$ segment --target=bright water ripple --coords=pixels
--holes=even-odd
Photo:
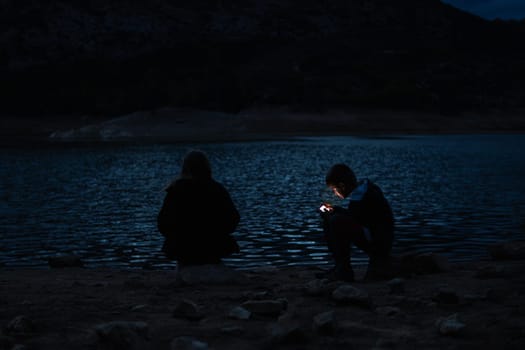
[[[59,254],[77,254],[90,267],[143,268],[173,268],[173,263],[165,259],[160,252],[162,237],[156,230],[156,216],[164,196],[163,187],[178,173],[181,159],[190,148],[199,148],[209,153],[215,178],[227,187],[242,216],[241,222],[235,234],[243,252],[225,261],[228,265],[240,268],[268,265],[324,265],[331,261],[322,240],[316,209],[321,200],[335,200],[324,187],[324,173],[334,162],[347,162],[360,178],[367,177],[381,186],[393,206],[397,227],[395,253],[417,249],[445,254],[454,261],[485,258],[487,244],[512,239],[524,239],[525,232],[525,135],[456,135],[452,136],[412,136],[393,138],[323,137],[276,141],[202,144],[92,145],[48,145],[44,147],[5,147],[0,150],[0,265],[47,268],[47,257]],[[357,263],[366,263],[365,255],[355,250],[354,258]],[[208,209],[204,197],[200,209],[204,219]]]

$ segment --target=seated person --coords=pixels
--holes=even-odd
[[[239,247],[232,234],[239,222],[240,216],[228,192],[223,185],[213,179],[210,164],[205,153],[195,150],[188,153],[184,159],[180,176],[167,187],[164,201],[157,218],[158,229],[165,238],[162,250],[169,259],[176,260],[180,266],[188,265],[211,264],[221,263],[221,258],[239,252]]]
[[[335,267],[324,276],[328,279],[350,281],[354,281],[354,274],[351,264],[351,244],[355,245],[367,254],[370,258],[367,278],[380,278],[382,274],[387,278],[386,271],[381,271],[379,267],[389,260],[394,236],[394,221],[391,207],[378,186],[369,180],[358,182],[354,173],[346,164],[336,164],[331,167],[326,176],[326,183],[333,191],[335,195],[342,199],[349,198],[348,208],[326,204],[322,209],[321,214],[323,221],[323,228],[326,241],[335,263]]]

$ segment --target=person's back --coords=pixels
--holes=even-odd
[[[240,220],[239,214],[225,187],[211,177],[211,171],[206,165],[207,160],[201,159],[197,165],[191,163],[191,157],[202,158],[203,154],[189,153],[185,160],[185,165],[190,162],[190,166],[183,167],[182,175],[167,188],[163,205],[157,217],[158,229],[166,238],[163,246],[163,250],[167,257],[177,261],[182,264],[194,264],[217,263],[224,257],[240,250],[232,234]],[[198,169],[201,168],[196,177],[192,170]]]
[[[374,252],[369,252],[369,254],[381,256],[387,256],[390,252],[394,236],[394,220],[391,207],[380,188],[376,184],[369,180],[364,180],[358,186],[350,195],[348,207],[349,213],[360,225],[369,231],[371,242],[373,242]]]

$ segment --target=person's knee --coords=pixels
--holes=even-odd
[[[370,253],[368,254],[372,257],[370,258],[381,259],[387,259],[389,258],[391,254],[392,246],[390,242],[385,241],[383,242],[374,242],[371,246]]]
[[[348,237],[352,239],[356,238],[357,239],[361,239],[364,234],[363,227],[357,222],[350,217],[342,215],[338,215],[333,218],[331,224],[332,230],[339,234],[343,234]]]
[[[346,215],[339,214],[335,214],[330,217],[329,221],[329,225],[332,230],[344,229],[348,229],[351,225],[353,225],[354,220],[350,217]]]

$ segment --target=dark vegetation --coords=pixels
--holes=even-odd
[[[525,90],[522,85],[525,80],[525,23],[521,21],[487,21],[434,0],[256,0],[204,1],[130,0],[112,1],[98,0],[28,1],[4,0],[0,2],[0,35],[1,113],[23,115],[73,115],[77,114],[112,115],[165,106],[189,107],[234,112],[249,108],[285,105],[297,110],[319,111],[335,107],[379,108],[424,111],[454,114],[466,111],[488,112],[515,111],[525,109]]]

